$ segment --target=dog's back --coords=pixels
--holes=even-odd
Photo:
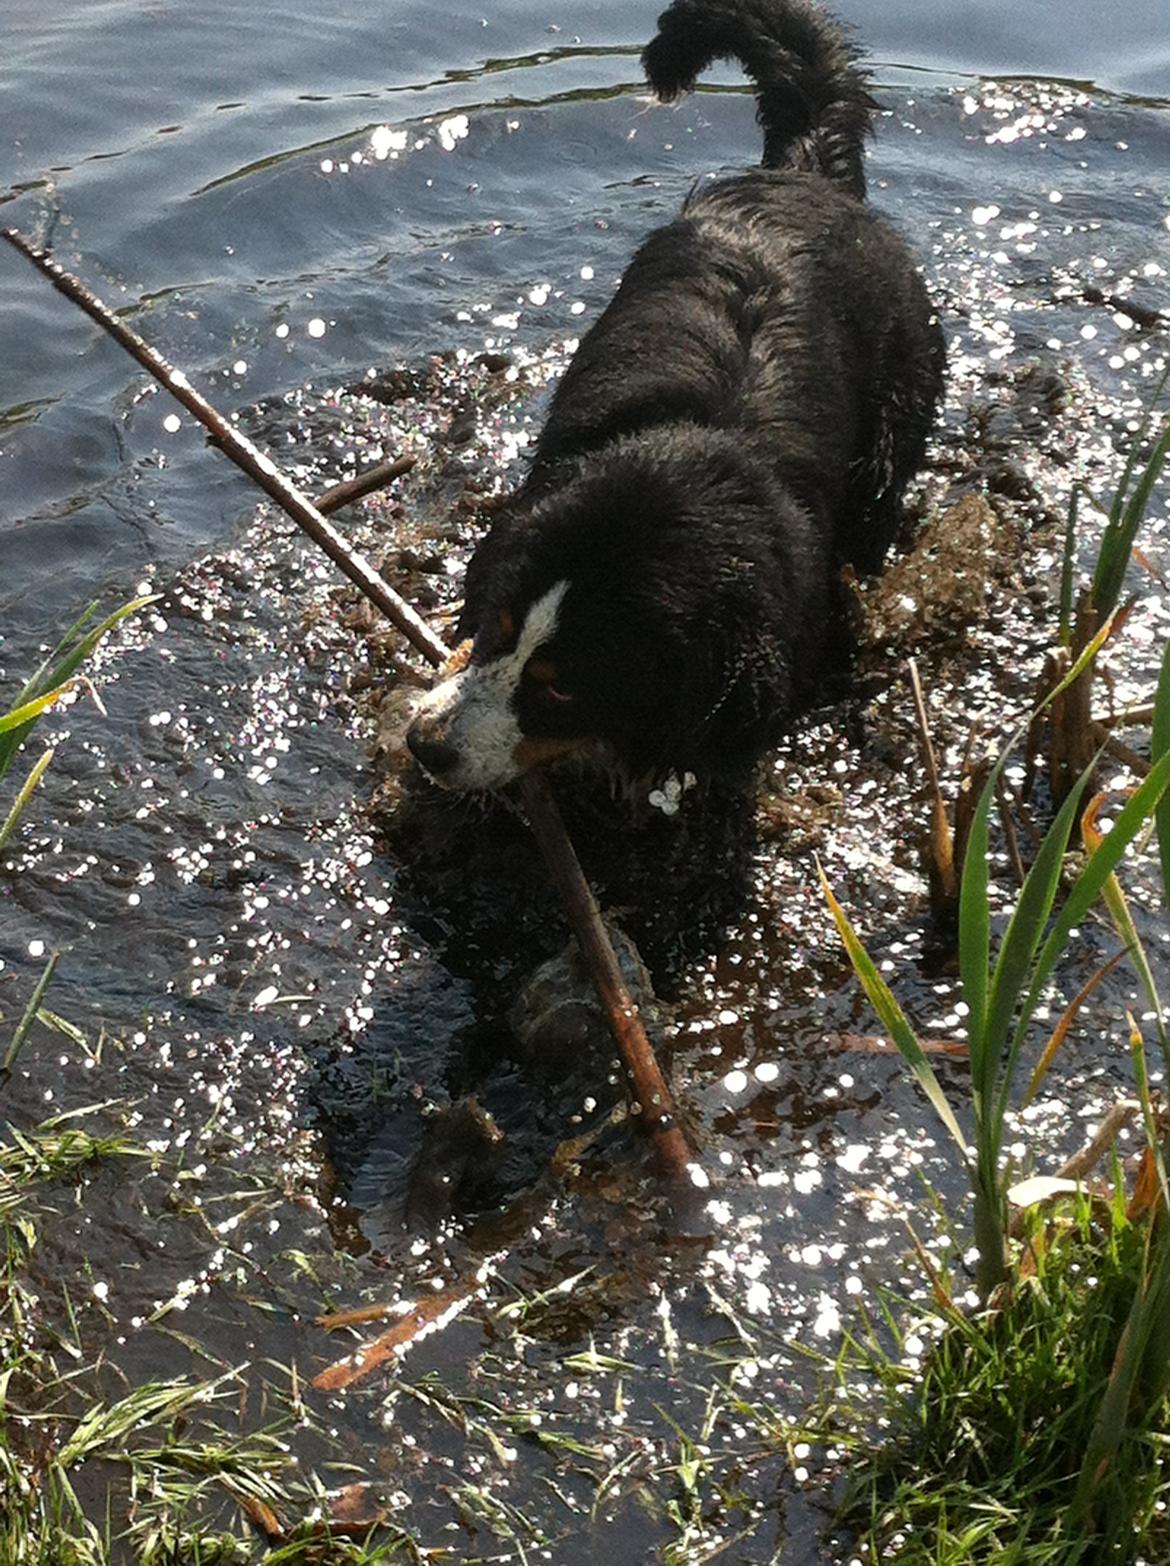
[[[901,491],[919,465],[941,391],[944,354],[940,329],[911,256],[893,228],[865,203],[864,144],[875,110],[866,79],[838,26],[804,0],[674,0],[643,56],[649,81],[661,98],[677,96],[713,58],[737,57],[752,77],[765,146],[762,169],[699,187],[676,221],[651,233],[626,270],[619,292],[582,343],[556,394],[536,451],[527,493],[539,495],[566,461],[596,452],[611,442],[675,422],[735,429],[757,446],[782,484],[818,519],[830,554],[868,573],[879,567],[896,529]]]

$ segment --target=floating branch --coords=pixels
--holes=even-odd
[[[6,228],[1,236],[43,273],[54,286],[114,338],[210,432],[216,445],[269,495],[433,665],[443,665],[451,652],[410,605],[389,587],[363,556],[356,552],[270,458],[241,433],[192,387],[191,382],[79,281],[16,229]],[[641,1126],[653,1136],[660,1161],[673,1176],[685,1179],[693,1154],[678,1124],[671,1095],[621,973],[592,892],[584,876],[545,781],[532,772],[520,781],[519,794],[583,954],[625,1067],[637,1104]],[[358,497],[355,489],[336,500],[339,486],[322,497],[332,509]]]

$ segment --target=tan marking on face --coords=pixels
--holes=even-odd
[[[511,610],[505,607],[499,611],[498,622],[500,633],[505,642],[510,642],[513,637],[515,628],[513,615]]]
[[[513,759],[517,777],[537,767],[581,751],[590,749],[598,743],[592,738],[525,737],[513,750]]]
[[[545,685],[552,685],[557,681],[558,673],[556,665],[549,659],[532,658],[525,667],[525,673],[538,684]]]
[[[459,762],[434,778],[441,786],[461,790],[500,788],[519,774],[514,757],[525,740],[512,702],[528,661],[555,633],[560,606],[570,584],[561,580],[528,608],[514,648],[481,665],[470,661],[456,673],[441,680],[418,704],[416,722],[422,720],[459,753]]]

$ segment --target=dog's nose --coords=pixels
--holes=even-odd
[[[454,769],[459,760],[459,753],[456,747],[444,739],[434,737],[428,733],[425,723],[420,719],[411,725],[406,734],[406,742],[412,754],[422,767],[435,778],[439,778]]]

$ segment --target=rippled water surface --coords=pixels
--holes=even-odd
[[[1162,0],[1130,0],[1099,39],[1099,7],[853,3],[846,12],[872,49],[883,111],[870,163],[872,194],[913,240],[946,320],[953,369],[947,411],[913,509],[921,523],[966,492],[991,498],[996,530],[967,572],[986,575],[986,608],[872,659],[854,694],[811,716],[778,757],[752,825],[725,802],[688,802],[672,821],[587,797],[567,804],[590,869],[649,963],[659,1002],[650,1008],[712,1183],[685,1225],[673,1221],[613,1107],[613,1064],[587,1013],[550,1070],[521,1046],[534,971],[565,939],[524,834],[508,816],[450,814],[400,791],[394,715],[421,675],[321,563],[130,362],[8,251],[0,256],[0,664],[7,693],[90,596],[112,605],[143,586],[161,598],[103,651],[96,676],[105,713],[84,693],[45,724],[57,757],[1,872],[0,1008],[7,1033],[50,949],[63,952],[50,1004],[86,1038],[35,1029],[5,1091],[4,1115],[19,1130],[61,1111],[124,1127],[148,1156],[55,1192],[32,1266],[46,1297],[68,1279],[84,1354],[102,1357],[109,1396],[147,1377],[238,1373],[231,1418],[258,1429],[294,1387],[288,1438],[306,1466],[372,1481],[420,1543],[462,1559],[653,1560],[673,1540],[679,1561],[848,1561],[848,1545],[822,1535],[826,1458],[777,1441],[815,1383],[807,1348],[828,1352],[875,1283],[918,1289],[900,1218],[924,1173],[961,1215],[963,1186],[925,1108],[873,1036],[814,881],[813,849],[924,1036],[962,1032],[958,982],[932,960],[918,850],[924,790],[901,659],[917,652],[948,777],[975,721],[994,738],[1028,705],[1050,635],[1061,526],[1074,481],[1107,499],[1165,356],[1170,264],[1170,44]],[[639,89],[636,56],[654,16],[607,3],[560,11],[146,4],[54,9],[8,0],[0,132],[8,222],[40,235],[311,490],[400,451],[419,462],[392,490],[343,515],[342,526],[441,627],[475,534],[474,498],[512,482],[545,395],[642,234],[674,211],[696,177],[757,158],[751,103],[730,71],[676,110],[651,106]],[[1077,1147],[1127,1080],[1123,1014],[1137,987],[1120,976],[1015,1134],[1045,1169]],[[331,1336],[312,1321],[322,1309],[446,1296],[463,1314],[346,1393],[308,1392],[305,1381],[379,1328]],[[1131,582],[1136,605],[1110,661],[1117,707],[1147,698],[1167,630],[1164,486]],[[679,1511],[680,1438],[671,1420],[708,1449],[707,1490]],[[1108,929],[1091,925],[1061,979],[1070,994],[1113,948]],[[1134,902],[1156,955],[1166,940],[1140,877]],[[92,1471],[78,1493],[100,1516],[110,1476]],[[962,1061],[943,1061],[949,1086],[966,1091]]]

